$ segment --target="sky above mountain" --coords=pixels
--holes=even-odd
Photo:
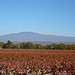
[[[0,0],[0,36],[3,35],[11,33],[26,32],[39,32],[52,34],[61,35],[75,37],[75,0]]]

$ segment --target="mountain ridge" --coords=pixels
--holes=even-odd
[[[21,32],[19,33],[13,33],[0,36],[0,42],[7,42],[9,40],[13,42],[17,41],[20,42],[29,42],[27,41],[34,42],[34,41],[37,42],[35,41],[42,42],[50,42],[57,43],[55,42],[61,43],[72,42],[70,43],[74,42],[73,43],[75,42],[75,37],[71,37],[59,35],[50,34],[46,33],[34,32]]]

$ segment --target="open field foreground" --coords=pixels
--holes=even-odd
[[[75,50],[54,50],[38,49],[0,49],[0,75],[75,75]]]

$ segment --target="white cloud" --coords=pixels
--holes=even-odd
[[[39,34],[50,35],[61,36],[63,35],[61,35],[51,34],[47,33],[37,32],[35,32]]]

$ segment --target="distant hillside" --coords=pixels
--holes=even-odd
[[[45,44],[49,43],[47,44],[52,43],[71,43],[72,44],[73,43],[74,45],[75,41],[75,37],[70,37],[64,36],[54,35],[45,33],[41,33],[27,32],[22,32],[18,33],[9,34],[1,36],[0,37],[0,42],[7,42],[9,40],[13,42],[28,42],[28,41],[36,43],[47,43]]]

